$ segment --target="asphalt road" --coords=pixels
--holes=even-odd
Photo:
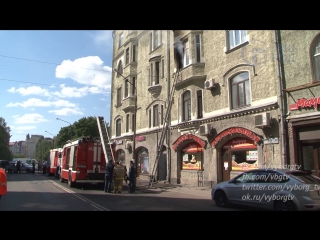
[[[125,186],[121,194],[106,194],[103,190],[103,186],[90,184],[78,186],[74,188],[70,188],[66,183],[62,183],[54,177],[36,173],[32,174],[23,173],[17,174],[7,174],[7,180],[8,192],[0,199],[0,211],[243,211],[243,209],[237,208],[218,208],[209,196],[199,195],[176,191],[166,191],[146,192],[138,191],[134,194],[128,194],[128,186]]]

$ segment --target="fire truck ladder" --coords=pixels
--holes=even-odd
[[[109,159],[115,160],[114,158],[113,151],[111,146],[112,144],[109,139],[109,134],[108,134],[106,122],[104,121],[104,117],[98,116],[97,119],[97,123],[100,135],[100,137],[104,153],[106,159],[106,163]]]
[[[158,144],[157,149],[157,153],[155,162],[153,168],[151,172],[150,178],[150,182],[149,186],[151,189],[153,182],[157,181],[156,180],[156,175],[158,168],[160,158],[163,151],[163,144],[167,133],[168,127],[169,115],[171,111],[173,101],[173,97],[175,92],[175,87],[179,73],[180,72],[176,71],[174,80],[170,94],[167,110],[165,115],[164,122],[162,129],[160,138]]]

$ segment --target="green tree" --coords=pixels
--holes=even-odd
[[[43,137],[39,139],[36,146],[36,159],[39,160],[46,160],[48,159],[48,155],[50,151],[51,148],[52,150],[52,141],[50,140],[44,139]]]
[[[5,160],[12,160],[12,156],[13,157],[9,148],[10,134],[11,130],[10,127],[8,127],[6,122],[4,118],[0,117],[0,159]]]

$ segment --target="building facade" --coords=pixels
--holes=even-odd
[[[281,30],[278,35],[283,57],[282,76],[284,79],[284,85],[283,92],[287,100],[287,113],[286,120],[288,128],[290,160],[291,165],[296,164],[300,169],[312,171],[315,175],[319,176],[320,170],[320,114],[319,110],[320,100],[320,30]]]
[[[287,137],[281,119],[284,110],[279,79],[279,65],[276,59],[275,31],[263,30],[114,30],[113,35],[113,64],[110,124],[111,128],[111,139],[116,146],[116,158],[128,165],[131,158],[135,159],[140,177],[148,177],[153,171],[157,155],[158,143],[161,138],[166,120],[168,125],[156,173],[157,179],[174,183],[209,186],[229,179],[248,169],[276,166],[287,164],[285,141]],[[166,114],[172,100],[172,110]]]
[[[44,138],[44,136],[42,135],[31,135],[31,138],[29,134],[26,137],[26,141],[25,156],[26,158],[30,158],[35,159],[36,155],[36,146],[40,138]]]
[[[13,155],[24,155],[25,153],[26,145],[26,141],[18,141],[14,142],[9,142],[9,149]]]

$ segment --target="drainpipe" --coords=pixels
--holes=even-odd
[[[286,143],[287,136],[285,122],[286,118],[284,105],[283,86],[283,82],[282,75],[283,71],[281,61],[283,61],[282,55],[282,49],[280,41],[280,30],[274,30],[274,37],[276,49],[277,68],[278,70],[278,98],[280,105],[280,115],[281,113],[280,120],[280,128],[281,134],[280,138],[281,142],[281,162],[282,166],[286,165],[287,163],[287,141]]]
[[[170,96],[170,54],[170,30],[167,30],[167,54],[166,58],[167,66],[167,98],[168,104],[169,106]],[[167,182],[170,183],[171,181],[171,157],[170,138],[170,130],[171,129],[167,128],[166,138],[167,142]],[[171,113],[169,113],[168,116],[168,127],[170,122],[171,124]]]

